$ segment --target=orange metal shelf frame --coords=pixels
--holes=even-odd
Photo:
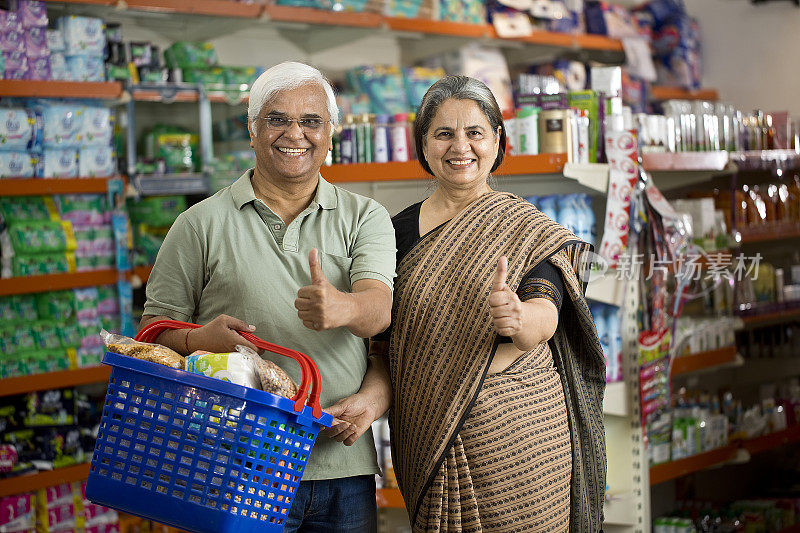
[[[708,88],[690,91],[683,88],[675,87],[652,86],[650,90],[650,95],[653,100],[666,100],[673,99],[696,100],[706,100],[715,101],[719,99],[718,91],[712,88]]]
[[[672,371],[672,375],[679,375],[694,372],[708,368],[721,365],[735,361],[737,352],[736,346],[732,346],[724,348],[688,355],[676,357],[673,364]]]
[[[73,82],[51,81],[5,80],[0,80],[0,96],[15,97],[71,98],[110,99],[120,98],[122,92],[122,84],[118,82]]]
[[[18,179],[9,178],[0,180],[0,196],[52,195],[57,194],[102,194],[106,192],[109,178],[101,178],[49,179],[45,178],[33,179]]]
[[[228,0],[194,0],[190,1],[180,0],[124,0],[129,9],[133,9],[145,11],[168,13],[177,13],[246,18],[255,18],[259,16],[262,9],[261,5],[236,2]]]
[[[730,445],[706,452],[682,459],[656,465],[650,468],[650,486],[674,479],[730,461],[736,456],[738,446],[734,445]]]
[[[375,13],[359,13],[337,12],[300,7],[282,6],[270,4],[264,6],[264,12],[272,21],[287,22],[298,22],[312,24],[337,25],[354,27],[377,28],[381,26],[384,17]]]
[[[104,365],[100,366],[90,367],[62,371],[37,374],[0,380],[0,396],[6,396],[36,391],[69,387],[107,381],[110,375],[110,367]]]
[[[16,277],[0,279],[0,296],[4,296],[43,292],[93,286],[115,284],[118,279],[118,271],[113,269],[72,273],[43,275],[38,276]]]
[[[90,467],[89,463],[56,469],[51,471],[41,472],[36,474],[13,477],[0,480],[0,497],[29,492],[55,485],[84,480],[88,478]]]
[[[366,163],[334,165],[321,168],[321,173],[329,182],[351,182],[432,179],[422,168],[418,162],[415,160],[406,162]],[[550,174],[561,173],[567,160],[566,154],[541,154],[526,156],[507,156],[502,164],[495,174],[500,175]]]

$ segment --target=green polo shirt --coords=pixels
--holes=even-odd
[[[344,327],[318,332],[305,328],[298,316],[294,304],[298,290],[311,283],[308,256],[312,248],[318,248],[323,272],[331,284],[340,290],[349,292],[354,281],[375,278],[392,288],[395,271],[395,235],[388,212],[377,202],[334,186],[320,177],[316,194],[310,205],[288,225],[254,194],[251,169],[231,185],[182,213],[170,229],[160,250],[146,287],[145,315],[164,315],[177,320],[206,324],[222,313],[256,326],[255,334],[261,338],[308,354],[318,365],[323,380],[321,404],[324,408],[359,390],[367,367],[367,354],[364,340],[355,336]],[[379,473],[373,437],[370,429],[352,446],[348,447],[319,434],[302,479],[327,479]],[[285,369],[299,385],[301,376],[299,366],[294,360],[272,354],[264,355]]]

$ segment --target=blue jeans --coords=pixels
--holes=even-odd
[[[375,479],[373,475],[365,475],[344,478],[310,481],[301,481],[284,528],[284,533],[377,533],[377,512]]]

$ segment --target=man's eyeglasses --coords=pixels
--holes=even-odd
[[[328,122],[332,122],[329,120],[324,120],[320,118],[313,118],[291,119],[285,117],[273,116],[269,116],[265,117],[258,117],[265,121],[268,128],[277,131],[287,131],[295,121],[301,129],[306,132],[317,132]]]

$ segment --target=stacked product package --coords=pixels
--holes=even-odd
[[[180,213],[185,211],[187,205],[185,196],[156,196],[128,202],[128,209],[133,230],[134,239],[133,262],[134,266],[148,266],[154,264],[157,253],[170,227]]]
[[[103,352],[102,342],[97,333],[102,329],[117,332],[121,329],[117,289],[113,285],[25,295],[0,297],[0,343],[2,347],[0,379],[98,365]]]
[[[11,477],[37,471],[51,470],[86,462],[94,446],[94,433],[100,417],[95,401],[71,388],[32,392],[22,395],[3,397],[0,401],[0,426],[3,430],[0,451],[4,458],[0,472],[0,477]]]
[[[34,177],[53,178],[106,177],[114,175],[116,171],[116,156],[111,144],[113,133],[111,110],[104,106],[79,103],[72,101],[42,100],[11,100],[9,107],[0,108],[0,178],[30,178]]]

